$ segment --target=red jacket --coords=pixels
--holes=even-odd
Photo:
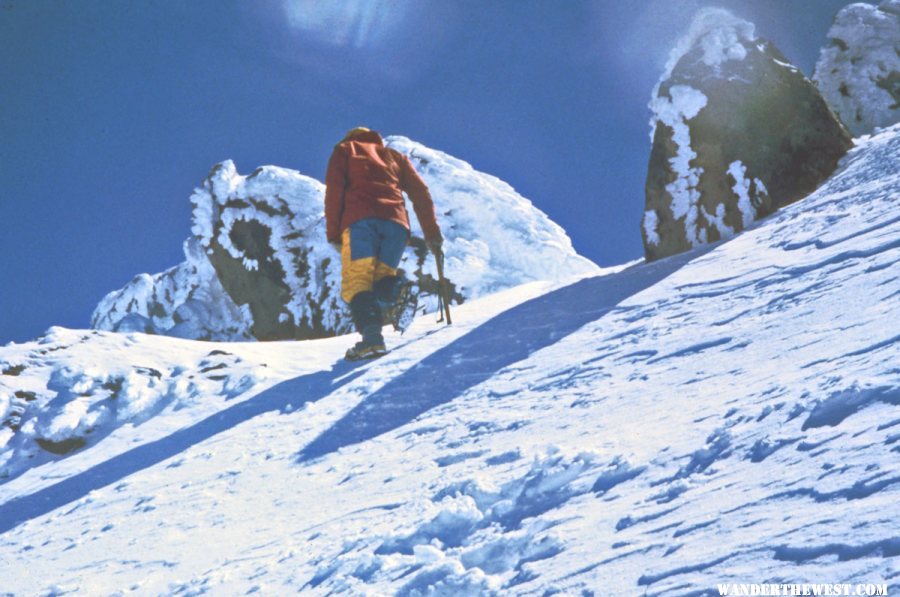
[[[426,240],[440,238],[441,234],[435,216],[434,205],[428,189],[405,155],[384,146],[381,136],[375,131],[354,133],[335,147],[329,162],[326,178],[325,211],[328,242],[340,242],[342,231],[359,220],[372,217],[394,221],[409,229],[409,221],[402,192],[407,194],[412,203]]]

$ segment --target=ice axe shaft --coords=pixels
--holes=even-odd
[[[446,318],[447,325],[452,324],[449,304],[450,300],[449,284],[444,275],[443,267],[444,255],[442,250],[436,249],[434,253],[437,268],[439,285],[439,309],[442,305],[442,317]]]

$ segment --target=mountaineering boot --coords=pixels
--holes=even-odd
[[[345,359],[349,361],[355,361],[369,359],[374,359],[383,356],[388,352],[383,342],[379,344],[378,343],[370,344],[364,340],[360,340],[353,346],[348,349],[345,354]]]
[[[419,289],[416,283],[406,278],[403,270],[398,270],[398,275],[383,278],[375,283],[375,291],[384,314],[384,323],[391,323],[396,331],[405,332],[411,324],[417,311]]]
[[[346,351],[345,358],[352,361],[375,358],[385,355],[387,351],[381,331],[381,322],[382,316],[373,292],[365,291],[356,294],[350,302],[351,314],[357,331],[362,335],[362,339]]]

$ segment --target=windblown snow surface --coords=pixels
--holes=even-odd
[[[207,343],[164,337],[55,328],[39,341],[0,348],[0,411],[7,421],[0,444],[6,479],[0,486],[0,591],[15,594],[352,594],[445,595],[502,594],[669,595],[716,594],[716,584],[758,582],[885,583],[896,587],[900,573],[900,266],[900,125],[859,142],[822,189],[726,242],[649,264],[636,264],[565,282],[535,282],[470,302],[455,310],[453,326],[436,325],[432,315],[419,318],[405,336],[388,336],[393,352],[378,361],[349,365],[340,358],[351,337],[292,343]]]

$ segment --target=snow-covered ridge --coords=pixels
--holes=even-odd
[[[435,326],[433,317],[420,317],[404,337],[390,336],[393,353],[375,362],[351,365],[339,361],[349,337],[302,342],[209,344],[162,337],[58,329],[41,341],[0,348],[0,416],[25,407],[0,454],[23,473],[0,484],[0,576],[11,593],[149,594],[325,593],[423,595],[526,594],[703,595],[719,584],[765,581],[889,584],[895,590],[900,552],[895,533],[900,509],[900,335],[900,203],[900,125],[862,140],[820,190],[723,244],[571,282],[534,283],[468,302],[456,310],[453,326]],[[117,425],[111,413],[83,447],[65,455],[24,456],[15,442],[23,430],[75,430],[101,407],[128,413]],[[202,389],[193,397],[188,379]]]
[[[557,280],[598,271],[596,265],[576,253],[566,232],[531,202],[517,193],[509,184],[493,176],[477,171],[468,163],[400,136],[386,137],[386,145],[408,156],[429,187],[437,206],[438,217],[446,243],[447,269],[452,279],[466,291],[466,297],[479,297],[524,283],[542,280]],[[423,235],[413,216],[413,234],[419,236]]]
[[[337,293],[340,283],[339,258],[325,240],[323,214],[324,186],[316,180],[287,169],[267,165],[242,176],[230,160],[217,165],[192,196],[192,236],[185,244],[186,262],[154,277],[143,273],[123,289],[109,294],[99,305],[92,319],[92,327],[105,330],[149,332],[194,339],[227,340],[315,337],[350,331],[350,319]],[[597,271],[595,264],[577,255],[567,234],[534,205],[501,180],[477,171],[465,162],[402,137],[388,137],[387,144],[410,156],[432,192],[445,238],[446,272],[456,289],[458,299],[469,300],[534,280],[553,280]],[[425,282],[438,277],[421,241],[406,251],[401,267]],[[422,236],[413,216],[413,236]],[[426,300],[425,307],[434,311],[436,301]]]
[[[140,274],[120,290],[111,292],[99,303],[92,316],[91,327],[99,330],[132,331],[159,333],[176,337],[217,341],[230,341],[249,340],[252,317],[248,310],[237,306],[222,286],[211,263],[197,238],[192,237],[184,242],[185,262],[156,275]]]

